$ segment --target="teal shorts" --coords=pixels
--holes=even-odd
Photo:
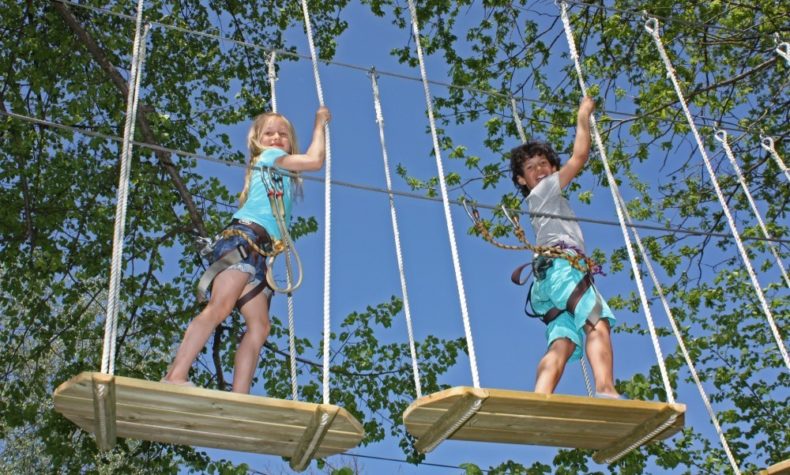
[[[607,319],[612,328],[616,320],[611,310],[594,285],[591,285],[586,291],[577,304],[574,315],[564,311],[546,327],[547,346],[551,346],[554,341],[560,338],[567,338],[576,345],[570,361],[581,359],[584,339],[584,325],[588,321],[595,325],[601,318]],[[585,274],[577,269],[573,268],[566,259],[555,258],[546,272],[546,277],[540,280],[536,279],[531,290],[531,304],[536,313],[545,314],[553,307],[564,309],[571,294]]]

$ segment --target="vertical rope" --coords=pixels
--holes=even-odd
[[[272,50],[268,59],[267,64],[268,73],[267,75],[269,83],[271,99],[271,111],[277,113],[278,110],[277,104],[275,83],[277,79],[275,66],[276,56],[276,51]]]
[[[758,224],[765,238],[770,240],[771,237],[764,223],[760,213],[754,201],[744,177],[727,139],[727,132],[723,130],[716,130],[715,137],[721,144],[734,170],[751,208],[758,222]],[[776,261],[777,265],[785,281],[786,286],[790,288],[790,280],[777,248],[773,242],[765,241]]]
[[[761,145],[772,157],[777,164],[780,169],[784,174],[787,179],[790,180],[790,172],[780,156],[779,155],[776,150],[773,138],[769,136],[764,136],[766,137],[761,137]]]
[[[778,44],[776,48],[776,52],[785,59],[790,67],[790,43],[786,42],[781,42],[783,43]]]
[[[600,155],[612,196],[631,265],[633,274],[638,290],[661,375],[667,397],[667,402],[671,403],[675,402],[674,396],[653,320],[652,315],[640,271],[625,222],[624,211],[625,206],[621,204],[621,200],[614,176],[611,171],[603,144],[594,115],[591,115],[590,119],[592,134]],[[560,5],[561,11],[561,17],[571,57],[573,59],[580,87],[584,96],[588,95],[575,43],[571,30],[570,23],[567,12],[567,4],[563,1]]]
[[[736,460],[733,455],[715,412],[699,377],[694,363],[687,349],[682,335],[655,272],[647,253],[635,228],[631,228],[640,251],[644,257],[644,261],[649,274],[660,299],[673,331],[684,359],[708,413],[710,419],[717,433],[723,448],[727,456],[734,473],[737,475],[741,474]],[[631,223],[631,219],[626,208],[626,213],[629,223]]]
[[[434,116],[433,103],[429,89],[427,76],[421,44],[416,8],[413,0],[408,0],[412,26],[416,47],[428,114],[439,181],[445,217],[450,243],[451,252],[461,309],[467,345],[469,353],[471,371],[474,388],[480,388],[476,358],[463,281],[449,202],[447,188]]]
[[[293,292],[287,292],[288,319],[289,339],[289,357],[292,397],[293,400],[299,400],[298,395],[297,366],[297,359],[295,344],[295,316]],[[275,66],[276,58],[276,51],[272,50],[267,62],[268,70],[268,78],[270,90],[272,112],[277,113],[276,84],[277,79]],[[287,247],[285,251],[287,282],[288,289],[293,289],[293,284],[291,258],[291,248]]]
[[[584,356],[580,360],[585,386],[589,397],[593,397],[594,395],[586,362]]]
[[[326,155],[325,162],[325,215],[324,219],[325,227],[324,252],[324,284],[323,307],[323,404],[330,404],[329,396],[330,334],[330,307],[331,231],[331,153],[329,124],[325,124]],[[320,106],[325,105],[318,67],[318,60],[314,43],[308,8],[306,0],[301,1],[307,36],[311,57],[316,89]]]
[[[631,230],[655,289],[659,296],[681,351],[711,420],[716,430],[722,445],[735,474],[740,475],[740,471],[719,423],[717,416],[703,387],[696,370],[695,365],[688,352],[682,335],[656,275],[654,269],[637,231],[632,226]],[[611,180],[609,184],[613,189],[613,195],[616,199],[616,206],[622,210],[625,218],[629,224],[633,223],[615,181]],[[599,152],[603,158],[606,171],[610,173],[603,146],[597,127],[593,126],[593,130]],[[569,34],[570,26],[567,16],[567,5],[564,1],[561,6],[569,44],[573,44],[573,37]],[[581,69],[576,55],[575,62],[583,90],[585,90]],[[571,51],[575,51],[575,45]]]
[[[514,120],[520,140],[524,144],[527,140],[526,134],[519,114],[517,104],[515,98],[511,96],[510,100],[511,102],[511,107]]]
[[[658,19],[649,17],[645,24],[645,28],[652,36],[672,82],[683,110],[696,141],[713,186],[722,208],[741,256],[754,288],[786,366],[790,370],[790,359],[763,292],[747,254],[729,208],[717,181],[714,170],[707,155],[704,144],[695,125],[687,104],[684,97],[670,60],[663,46],[658,30]]]
[[[374,106],[379,133],[386,182],[390,206],[390,210],[396,254],[401,286],[411,357],[414,381],[417,398],[421,398],[422,394],[416,350],[415,340],[413,332],[412,322],[404,268],[397,215],[394,199],[387,151],[385,143],[384,122],[380,99],[380,95],[375,70],[370,74],[374,100]]]
[[[297,368],[297,359],[295,343],[295,321],[294,300],[292,292],[288,292],[287,295],[289,334],[290,373],[291,381],[292,398],[294,401],[299,400],[298,393]],[[285,254],[287,273],[287,284],[289,289],[293,288],[291,266],[291,251],[287,247]]]
[[[142,23],[144,0],[138,0],[135,32],[132,48],[132,54],[127,94],[127,106],[120,162],[119,184],[117,192],[109,289],[108,294],[108,302],[103,345],[101,373],[114,375],[114,366],[117,332],[117,321],[119,310],[119,301],[121,274],[123,273],[123,245],[125,230],[125,223],[128,200],[129,177],[132,147],[131,141],[134,134],[141,72],[145,53],[145,39],[148,29],[148,24],[143,32]]]

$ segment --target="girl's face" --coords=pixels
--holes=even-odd
[[[287,153],[291,153],[292,147],[292,142],[290,134],[290,129],[286,121],[279,117],[273,117],[264,124],[265,125],[261,128],[258,139],[261,146],[278,148]]]
[[[527,159],[524,163],[521,174],[518,178],[519,183],[531,190],[543,179],[557,170],[545,156],[541,155],[537,155]]]

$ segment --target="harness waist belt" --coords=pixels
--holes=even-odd
[[[247,220],[243,219],[239,219],[233,218],[230,224],[238,224],[243,225],[251,229],[255,233],[258,238],[258,242],[261,243],[273,242],[267,230],[262,226],[252,221]]]

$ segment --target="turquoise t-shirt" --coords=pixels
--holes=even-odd
[[[268,195],[272,173],[262,171],[263,168],[270,167],[279,169],[274,162],[280,157],[287,154],[280,149],[270,148],[263,151],[254,168],[250,180],[250,185],[247,199],[243,206],[232,216],[236,219],[248,220],[263,226],[273,239],[282,239],[281,234],[272,210]],[[283,182],[283,199],[285,210],[285,221],[286,225],[290,224],[292,200],[291,191],[291,177],[281,174]]]

